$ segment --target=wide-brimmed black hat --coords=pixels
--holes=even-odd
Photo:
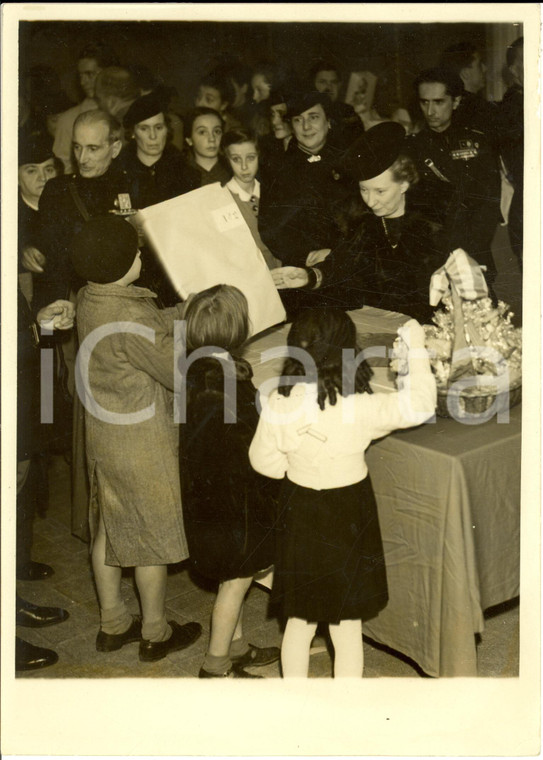
[[[40,164],[54,157],[53,148],[53,139],[48,135],[43,134],[33,135],[29,135],[19,134],[18,157],[18,166],[29,164]]]
[[[372,127],[353,143],[346,152],[342,161],[343,170],[357,181],[361,181],[377,177],[389,168],[396,160],[400,154],[405,143],[405,131],[402,125],[395,122],[381,122]]]
[[[138,249],[138,236],[136,230],[128,221],[121,217],[113,215],[96,216],[87,221],[81,231],[74,236],[70,250],[70,257],[75,270],[79,276],[86,280],[102,284],[116,282],[126,275],[134,262]]]
[[[132,103],[123,119],[123,126],[128,129],[132,128],[137,124],[145,120],[164,112],[165,110],[165,102],[163,97],[153,92],[138,98]]]

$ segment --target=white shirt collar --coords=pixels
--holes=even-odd
[[[252,194],[247,193],[243,188],[242,189],[233,176],[226,184],[226,186],[230,191],[238,196],[242,201],[249,202],[252,197],[260,198],[260,185],[259,181],[255,179],[255,184],[254,189]]]

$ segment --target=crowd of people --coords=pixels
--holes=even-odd
[[[367,305],[397,311],[411,318],[400,332],[404,342],[420,351],[424,339],[419,323],[429,321],[428,280],[454,250],[463,249],[483,268],[491,296],[497,272],[490,247],[498,223],[507,223],[512,248],[522,268],[523,99],[523,38],[517,39],[505,52],[509,87],[500,105],[484,101],[485,70],[482,53],[467,42],[450,46],[432,68],[421,72],[412,80],[417,112],[407,103],[386,104],[369,96],[368,77],[359,76],[344,103],[345,75],[334,61],[319,60],[303,78],[267,62],[251,69],[235,58],[222,58],[199,82],[191,111],[181,112],[178,94],[146,69],[122,65],[115,53],[97,41],[86,46],[76,60],[83,100],[70,106],[51,67],[33,67],[21,86],[18,167],[19,356],[18,379],[17,579],[38,580],[54,573],[52,567],[31,560],[33,514],[47,502],[47,456],[64,452],[73,464],[74,532],[89,541],[100,612],[96,650],[109,653],[138,640],[140,661],[154,661],[191,645],[203,632],[200,624],[165,619],[167,565],[189,560],[194,571],[213,580],[218,587],[201,677],[256,677],[245,669],[281,660],[283,676],[307,676],[310,643],[318,622],[328,623],[335,650],[335,676],[363,674],[361,621],[378,613],[387,603],[386,572],[375,502],[363,454],[373,439],[424,420],[406,415],[405,394],[427,419],[435,408],[435,386],[427,359],[411,362],[417,381],[393,394],[371,394],[369,366],[360,362],[350,390],[341,371],[341,349],[356,349],[356,332],[345,311]],[[316,373],[270,396],[271,420],[257,414],[251,368],[240,356],[250,333],[246,298],[235,287],[219,285],[180,302],[138,220],[137,211],[216,182],[228,189],[267,265],[292,323],[288,345],[308,351]],[[244,599],[256,573],[274,566],[272,601],[287,622],[282,647],[258,648],[247,642],[242,625]],[[188,418],[179,426],[172,419],[174,320],[186,320],[188,353],[213,345],[214,351],[186,370]],[[37,627],[65,621],[66,610],[35,606],[17,596],[17,624]],[[75,371],[89,335],[119,321],[140,324],[140,333],[113,333],[94,346],[86,378]],[[56,663],[56,653],[17,639],[16,670],[41,668]],[[51,425],[40,408],[39,352],[47,347],[52,357]],[[130,615],[120,593],[121,568],[134,566],[142,616]],[[295,426],[274,424],[273,417],[304,405],[304,436]],[[232,369],[235,379],[235,422],[225,425],[222,410],[233,403],[222,377]],[[347,395],[355,395],[355,424],[347,432],[340,413]],[[303,375],[301,364],[288,359],[282,375]]]

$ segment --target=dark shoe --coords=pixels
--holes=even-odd
[[[202,627],[199,623],[191,622],[181,625],[174,621],[168,621],[172,629],[172,635],[168,640],[161,642],[153,642],[144,639],[140,642],[139,655],[140,661],[147,662],[157,661],[165,657],[167,654],[181,650],[189,646],[199,638],[202,632]]]
[[[54,569],[48,565],[37,562],[31,561],[17,570],[16,576],[17,580],[26,581],[42,580],[51,576],[54,574]]]
[[[211,673],[202,668],[199,670],[198,678],[255,678],[259,679],[264,677],[261,676],[253,675],[246,672],[241,668],[237,668],[233,666],[224,673],[222,674],[217,674]]]
[[[37,606],[17,596],[16,619],[16,624],[28,627],[44,627],[62,622],[68,618],[69,614],[66,610],[59,608]]]
[[[127,630],[120,634],[109,634],[100,630],[97,635],[96,642],[96,650],[100,652],[109,652],[118,650],[125,644],[141,640],[141,632],[142,624],[140,616],[133,616],[133,621]]]
[[[58,660],[58,654],[52,650],[35,646],[17,637],[16,638],[16,671],[29,671],[44,668],[55,664]]]
[[[280,656],[280,651],[279,647],[259,648],[249,643],[249,650],[245,654],[238,657],[231,657],[233,664],[236,668],[254,667],[263,666],[273,663],[279,660]]]

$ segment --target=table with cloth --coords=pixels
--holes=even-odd
[[[390,599],[386,608],[363,626],[365,635],[412,658],[429,676],[477,676],[476,634],[484,630],[483,610],[519,595],[520,545],[521,406],[510,409],[507,423],[493,418],[479,425],[466,425],[451,419],[438,418],[419,427],[395,433],[371,444],[366,456],[377,501],[385,552]],[[398,326],[407,319],[400,314],[367,307],[351,313],[363,347],[391,345]],[[284,359],[278,357],[262,361],[262,351],[285,346],[289,326],[283,325],[260,334],[247,345],[245,356],[252,363],[256,387],[279,376]],[[373,389],[385,391],[393,389],[393,379],[383,358],[375,360]]]

